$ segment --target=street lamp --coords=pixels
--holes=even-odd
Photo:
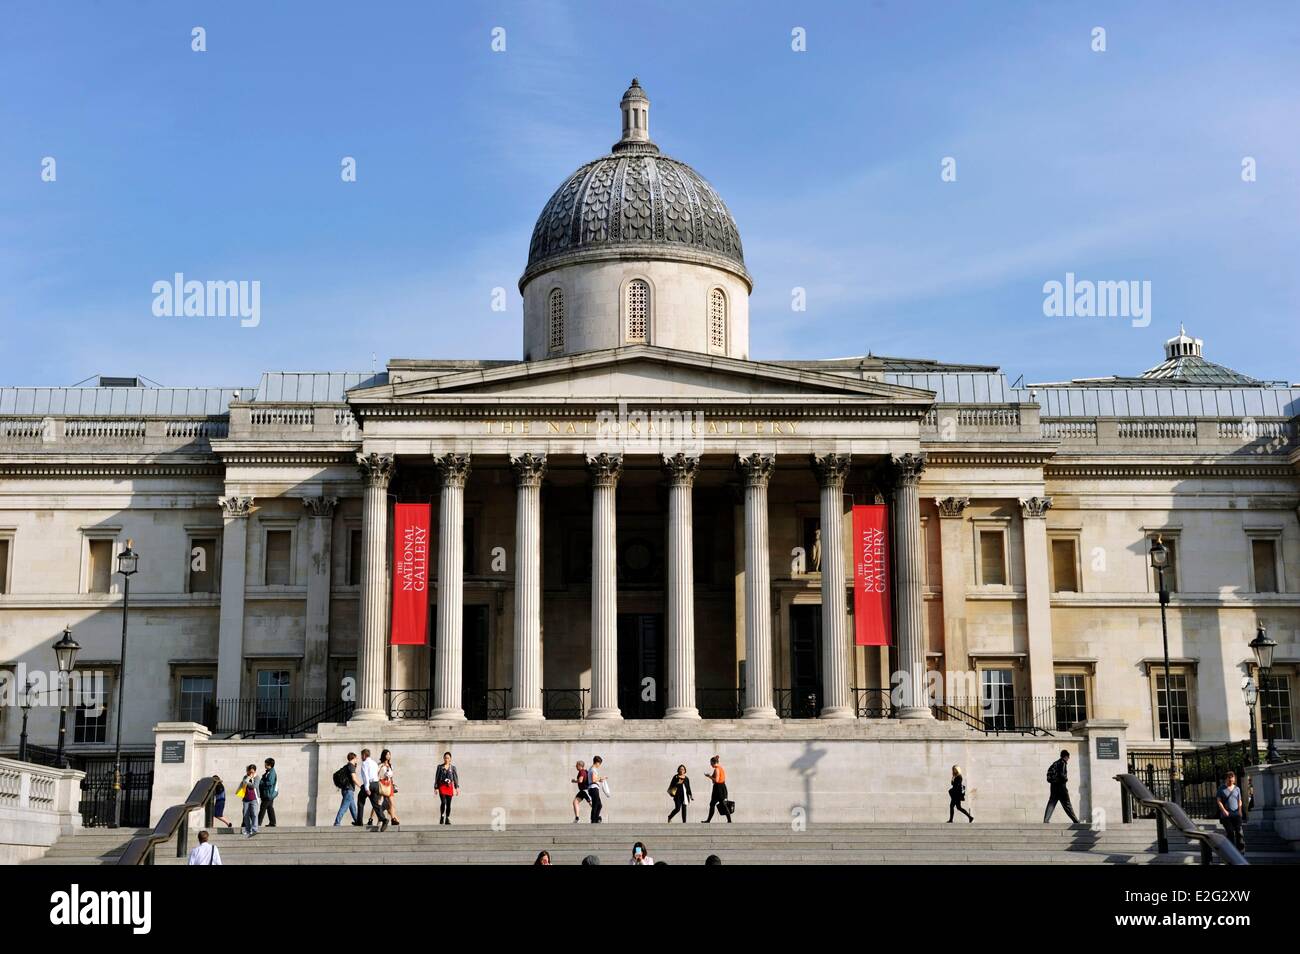
[[[1169,565],[1169,550],[1162,542],[1161,538],[1159,534],[1151,544],[1149,553],[1151,566],[1156,571],[1160,605],[1163,647],[1163,658],[1166,712],[1166,725],[1169,742],[1170,770],[1170,800],[1181,805],[1181,796],[1178,770],[1174,739],[1172,687],[1169,658],[1166,607],[1169,602],[1169,592],[1165,584],[1164,574]]]
[[[1243,678],[1242,687],[1243,698],[1248,709],[1250,721],[1250,764],[1257,764],[1258,744],[1255,714],[1255,709],[1258,699],[1258,688],[1253,678],[1247,676]]]
[[[1257,665],[1260,670],[1260,690],[1267,694],[1269,676],[1277,643],[1267,635],[1265,625],[1258,624],[1256,637],[1249,645],[1255,656]],[[1269,764],[1275,764],[1281,760],[1274,741],[1267,706],[1265,706],[1263,724],[1267,749],[1265,761]]]
[[[18,761],[26,761],[27,755],[28,738],[27,729],[29,713],[33,705],[32,699],[34,682],[29,679],[26,683],[20,705],[22,712],[22,722],[18,755]]]
[[[66,735],[67,694],[66,692],[67,679],[74,667],[76,656],[81,647],[73,638],[69,627],[66,626],[60,638],[54,645],[60,678],[60,719],[56,761],[60,768],[68,768],[64,754]]]
[[[122,721],[124,706],[124,689],[126,665],[130,578],[137,572],[138,556],[132,547],[132,540],[128,539],[125,548],[118,555],[118,571],[124,578],[121,642],[119,661],[119,672],[117,702],[113,788],[114,794],[114,809],[111,827],[120,827],[124,796],[122,784]]]

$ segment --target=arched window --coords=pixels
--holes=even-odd
[[[708,325],[709,345],[710,350],[726,353],[727,304],[724,292],[720,288],[715,288],[710,291],[709,300]]]
[[[550,294],[549,303],[549,350],[553,352],[564,350],[564,297],[561,289],[555,287]]]
[[[626,314],[627,342],[632,343],[648,343],[650,300],[650,291],[648,283],[641,279],[634,279],[627,284],[626,299]]]

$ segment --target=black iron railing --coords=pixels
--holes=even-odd
[[[1249,743],[1244,741],[1177,753],[1177,766],[1180,779],[1181,801],[1184,811],[1193,818],[1217,820],[1219,815],[1216,801],[1217,791],[1228,771],[1235,772],[1240,784],[1248,767],[1261,761],[1261,753],[1257,750],[1252,753]],[[1128,771],[1159,799],[1170,799],[1170,757],[1168,751],[1148,752],[1129,750]],[[1134,801],[1125,806],[1134,817],[1154,817],[1152,812]]]
[[[116,809],[117,791],[114,787],[114,762],[111,756],[84,757],[82,764],[85,775],[82,781],[79,808],[84,827],[111,827],[117,822]],[[123,804],[120,825],[124,828],[137,828],[146,826],[149,821],[154,773],[153,754],[143,755],[123,755],[122,776],[122,796]]]
[[[696,688],[696,703],[700,716],[706,719],[734,719],[743,717],[744,705],[744,690],[740,688]]]
[[[386,707],[391,719],[429,720],[434,710],[433,690],[429,688],[414,689],[390,689],[386,691]],[[464,692],[462,702],[466,718],[475,721],[508,719],[512,706],[512,689],[501,688],[475,693]],[[543,689],[543,713],[546,719],[583,719],[586,712],[587,689]]]
[[[988,697],[947,699],[930,707],[935,718],[941,721],[956,721],[987,734],[1012,734],[1051,735],[1057,731],[1057,702],[1054,696],[1046,697],[1020,697],[1008,698]]]
[[[262,738],[286,737],[314,731],[321,723],[347,722],[355,709],[355,702],[333,701],[320,698],[241,698],[217,700],[215,708],[215,725],[208,725],[213,732],[227,737]]]
[[[879,688],[864,688],[854,687],[853,691],[855,702],[856,717],[877,719],[892,718],[894,714],[890,690]]]
[[[816,690],[787,688],[774,688],[773,693],[773,704],[780,719],[806,719],[817,718],[820,712],[820,704]]]
[[[1122,774],[1114,777],[1121,784],[1125,805],[1134,804],[1157,819],[1157,850],[1162,854],[1168,852],[1168,827],[1172,826],[1188,840],[1199,845],[1202,865],[1213,865],[1213,856],[1217,853],[1222,863],[1229,865],[1245,865],[1250,864],[1228,838],[1218,832],[1199,828],[1178,804],[1155,796],[1143,782],[1132,774]]]
[[[560,719],[575,720],[585,718],[588,708],[589,690],[582,688],[577,689],[543,689],[543,714],[546,719]]]
[[[25,761],[32,764],[55,768],[60,767],[57,748],[33,744],[29,742],[26,747]],[[80,768],[80,761],[78,756],[65,752],[64,758],[69,768]]]

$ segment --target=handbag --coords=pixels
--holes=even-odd
[[[723,803],[726,809],[726,814],[729,816],[735,813],[735,807],[736,803],[731,800],[727,800]]]
[[[395,789],[390,779],[384,779],[379,781],[379,791],[381,796],[386,797],[391,797],[394,793]]]
[[[676,798],[678,792],[678,788],[675,784],[668,789],[668,794],[674,798]]]

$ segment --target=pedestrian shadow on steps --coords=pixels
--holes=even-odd
[[[792,824],[802,819],[805,824],[810,824],[813,819],[813,785],[818,769],[818,764],[828,753],[828,749],[816,747],[812,740],[805,743],[803,752],[790,765],[790,769],[801,778],[803,787],[803,803],[791,804],[790,815]]]

